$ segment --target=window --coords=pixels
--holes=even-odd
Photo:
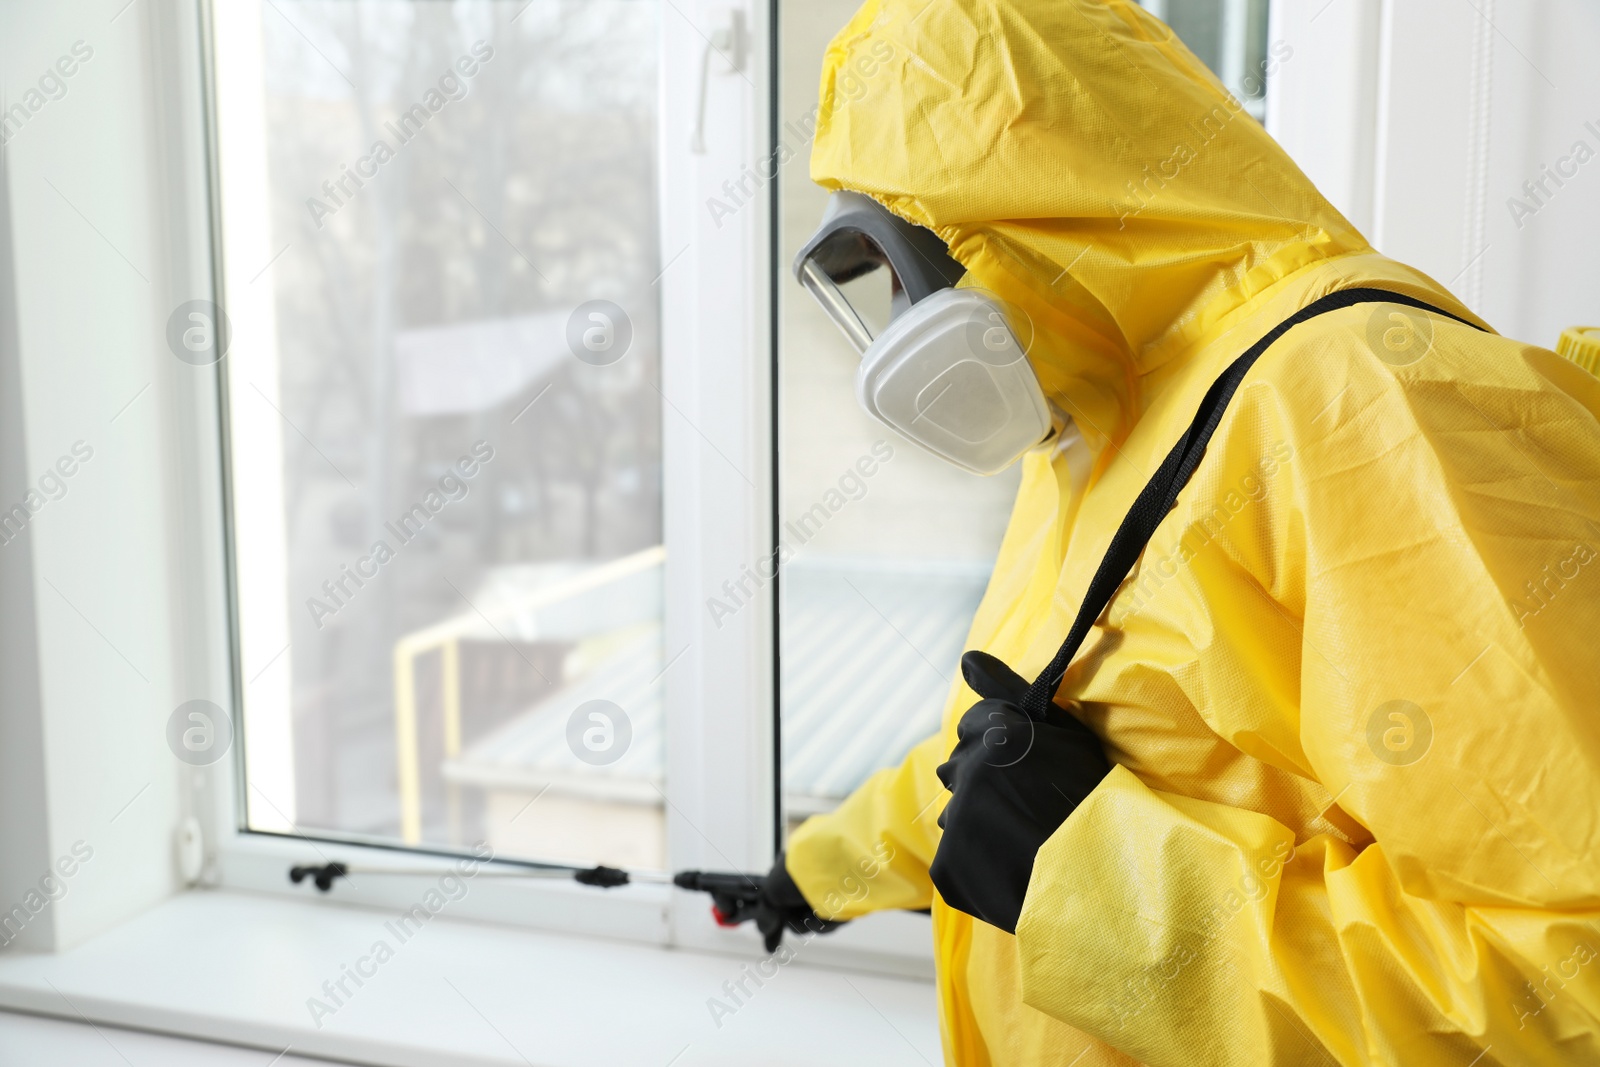
[[[663,867],[663,556],[657,135],[659,7],[639,0],[551,0],[545,3],[274,0],[251,19],[225,18],[218,36],[220,189],[234,345],[226,372],[247,829],[454,849],[485,839],[499,856]]]

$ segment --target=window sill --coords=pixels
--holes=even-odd
[[[80,947],[57,954],[0,953],[0,1007],[95,1022],[365,1064],[429,1067],[438,1063],[554,1067],[600,1063],[675,1064],[813,1064],[848,1057],[883,1064],[940,1062],[935,998],[927,983],[808,966],[801,946],[797,958],[736,1003],[728,991],[758,960],[486,925],[439,917],[400,942],[387,911],[291,900],[231,891],[186,892]],[[373,973],[336,1002],[323,990],[364,957]],[[315,997],[334,1010],[314,1020],[309,999]],[[380,964],[370,954],[381,939],[393,953]],[[710,998],[718,998],[729,1011],[713,1018]]]

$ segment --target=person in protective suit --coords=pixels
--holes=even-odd
[[[1019,496],[938,733],[794,833],[769,882],[790,929],[886,909],[931,909],[945,1057],[959,1065],[1405,1064],[1409,1067],[1600,1063],[1600,410],[1600,381],[1549,351],[1499,337],[1437,281],[1375,252],[1167,27],[1127,0],[869,0],[827,49],[811,175],[827,188],[857,192],[939,237],[967,276],[1032,325],[1028,360],[1047,399],[1076,429],[1023,456]],[[1117,529],[1229,364],[1304,308],[1346,289],[1382,289],[1404,300],[1339,306],[1282,332],[1237,385],[1196,468],[1063,673],[1047,709],[1029,716],[1025,691],[1057,654]]]

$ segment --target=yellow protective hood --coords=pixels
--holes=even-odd
[[[1025,311],[1037,333],[1030,356],[1043,386],[1091,438],[1122,439],[1147,402],[1151,376],[1243,304],[1309,263],[1369,248],[1365,240],[1316,190],[1286,154],[1165,25],[1126,0],[1032,3],[908,0],[867,0],[825,53],[811,177],[824,186],[868,193],[902,216],[937,232],[976,283]]]

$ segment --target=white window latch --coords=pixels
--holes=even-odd
[[[745,17],[742,9],[727,9],[720,13],[717,26],[707,39],[702,53],[695,121],[690,140],[690,151],[696,154],[705,154],[704,132],[709,76],[713,53],[721,56],[726,65],[726,74],[743,72],[745,65]]]

